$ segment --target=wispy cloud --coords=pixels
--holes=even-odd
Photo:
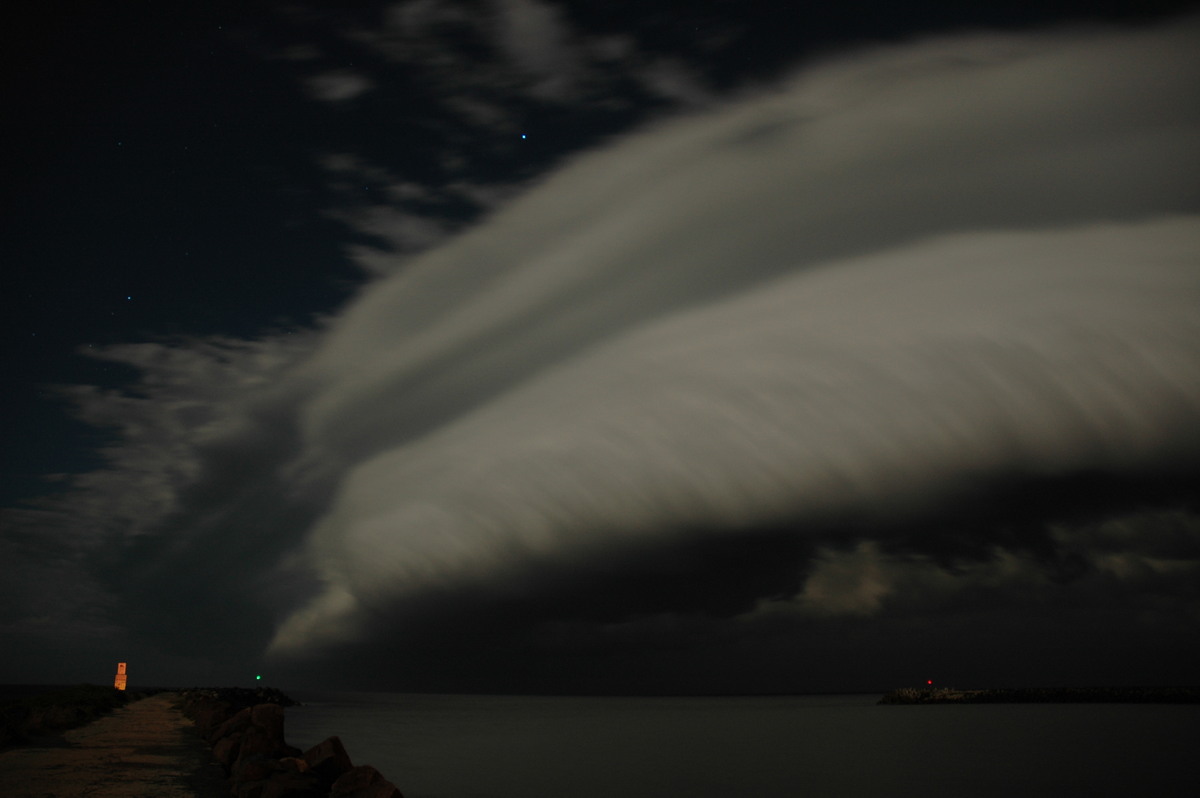
[[[306,85],[312,96],[319,100],[330,102],[340,102],[353,99],[372,89],[373,85],[370,79],[364,75],[348,69],[342,69],[316,75],[306,80]]]
[[[512,127],[504,106],[527,101],[564,106],[612,106],[624,103],[615,87],[628,78],[644,85],[650,93],[669,100],[696,103],[706,96],[702,80],[681,63],[643,53],[629,37],[590,34],[574,28],[560,6],[538,0],[493,0],[479,5],[452,0],[419,0],[392,6],[381,28],[355,28],[346,36],[392,63],[406,65],[434,85],[443,101],[462,110],[466,119],[500,130]]]

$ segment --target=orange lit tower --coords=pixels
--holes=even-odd
[[[126,691],[127,678],[126,671],[127,663],[123,662],[119,662],[117,666],[117,672],[115,678],[114,687],[119,690]]]

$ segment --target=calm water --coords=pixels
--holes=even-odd
[[[963,796],[1194,796],[1200,773],[1195,741],[1200,740],[1200,707],[1180,705],[1065,705],[875,706],[878,695],[751,698],[588,698],[296,693],[305,706],[287,709],[288,742],[303,748],[338,733],[356,764],[374,764],[410,798],[658,798],[671,795],[692,798],[795,798],[799,796]]]

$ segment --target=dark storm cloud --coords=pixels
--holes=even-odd
[[[311,349],[313,333],[292,332],[253,341],[219,338],[87,349],[88,356],[133,367],[144,376],[126,391],[79,386],[61,389],[74,401],[79,417],[113,439],[101,452],[107,467],[72,477],[66,492],[39,500],[32,509],[5,511],[5,560],[16,580],[28,583],[21,602],[5,602],[5,631],[41,639],[20,649],[64,648],[78,652],[94,644],[112,652],[140,652],[142,663],[161,659],[163,651],[192,655],[235,647],[244,659],[271,627],[279,583],[269,577],[282,553],[294,546],[297,516],[307,523],[317,511],[280,488],[272,475],[294,445],[295,435],[288,427],[290,399],[276,382],[287,365]],[[200,665],[178,662],[185,671]]]
[[[142,383],[126,393],[75,389],[82,416],[115,432],[106,468],[77,479],[70,490],[21,520],[22,528],[52,530],[82,593],[55,608],[62,621],[94,595],[107,617],[178,652],[223,645],[249,657],[267,645],[279,664],[350,656],[362,673],[427,685],[597,685],[612,671],[640,672],[646,690],[693,666],[675,687],[736,683],[740,663],[760,662],[763,684],[781,684],[806,647],[840,651],[844,661],[890,645],[899,662],[918,662],[911,640],[941,631],[984,646],[980,622],[1015,640],[1023,613],[1049,602],[1030,632],[1041,644],[1090,613],[1102,612],[1133,647],[1197,618],[1195,470],[1200,457],[1200,190],[1200,50],[1195,21],[1157,28],[949,38],[847,55],[806,70],[769,91],[660,123],[566,164],[465,232],[415,231],[405,208],[355,216],[361,230],[399,239],[420,233],[431,249],[392,268],[378,250],[361,254],[378,278],[315,332],[250,341],[194,341],[108,349],[105,355],[142,370]],[[537,2],[497,3],[487,28],[521,92],[564,103],[591,79],[565,19]],[[429,26],[456,25],[453,4],[411,3],[361,41],[407,59]],[[345,155],[327,162],[333,172],[370,172],[371,164]],[[388,174],[381,180],[412,202],[426,189]],[[31,564],[33,533],[5,543]]]

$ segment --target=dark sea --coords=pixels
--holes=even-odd
[[[878,695],[686,698],[538,697],[295,692],[304,705],[287,709],[287,742],[305,748],[332,734],[340,736],[355,763],[374,765],[409,798],[728,798],[895,797],[1050,796],[1200,796],[1200,705],[1103,704],[1050,704],[877,706]]]

